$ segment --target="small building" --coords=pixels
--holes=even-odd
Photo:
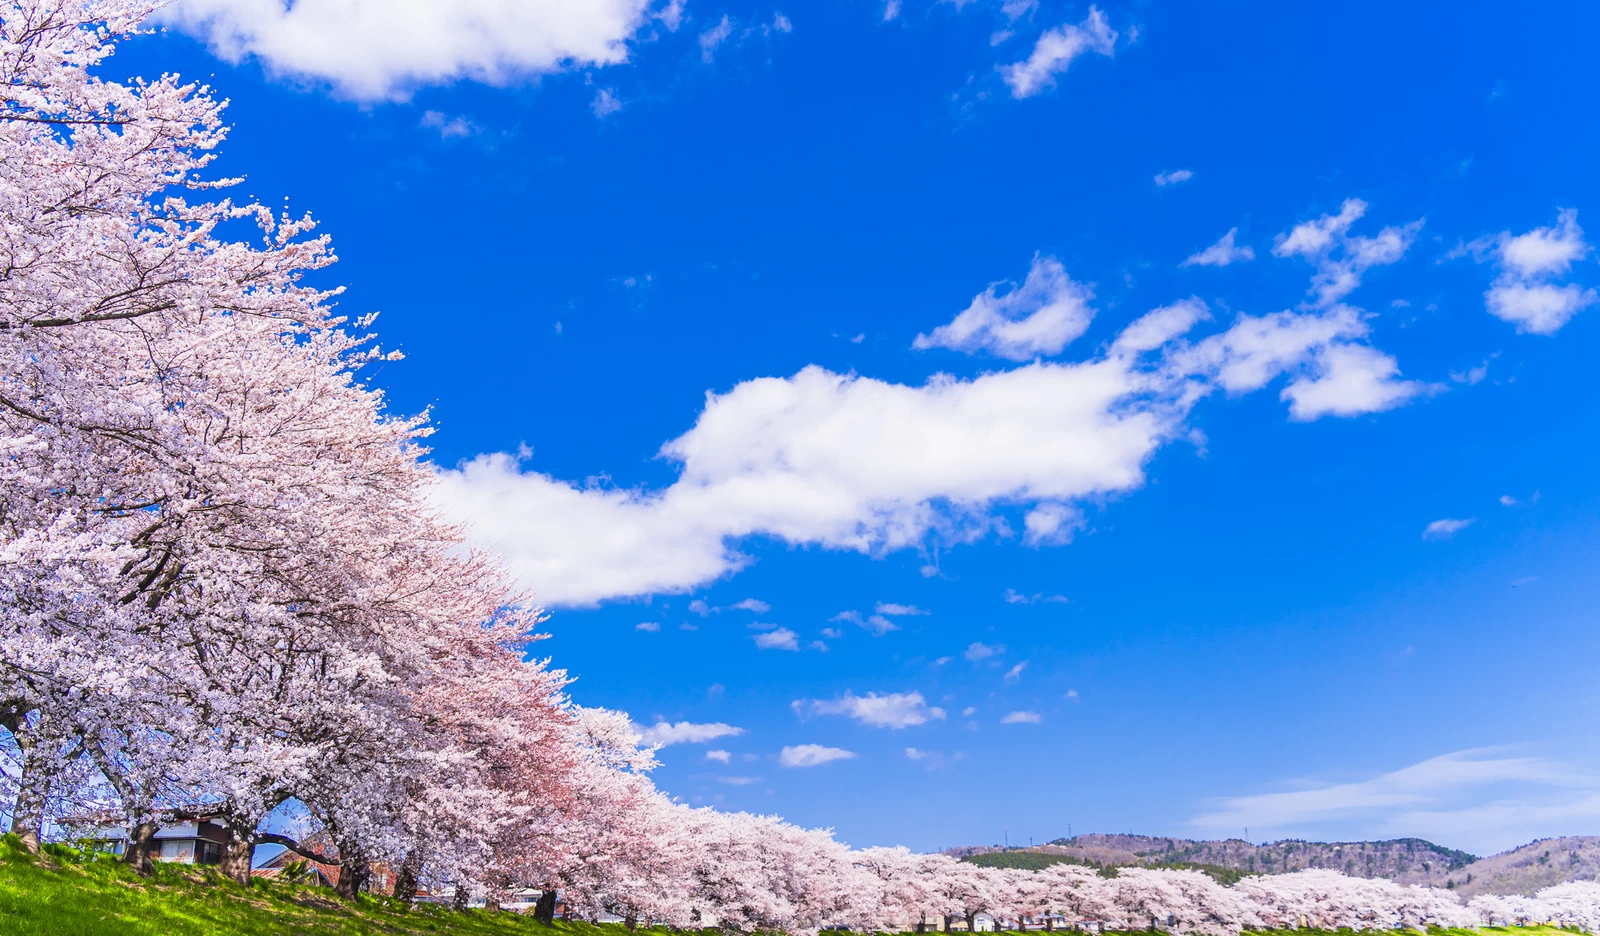
[[[220,863],[223,851],[231,840],[231,832],[227,826],[215,818],[207,818],[175,823],[163,826],[153,835],[158,847],[151,856],[160,861],[206,865],[216,865]]]
[[[159,861],[203,865],[218,865],[231,838],[231,830],[216,814],[188,810],[164,817],[153,837],[151,857]],[[80,831],[79,840],[103,851],[119,856],[126,854],[131,832],[126,825],[108,824],[90,819],[80,819],[65,824]]]

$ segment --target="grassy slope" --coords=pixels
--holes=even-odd
[[[549,928],[515,913],[461,912],[430,906],[407,908],[392,900],[366,897],[353,904],[336,901],[326,890],[279,883],[260,883],[245,890],[209,870],[162,864],[153,878],[140,878],[114,860],[53,848],[51,855],[36,860],[19,849],[13,836],[0,837],[0,933],[4,936],[341,936],[417,936],[630,936],[622,926],[559,923]],[[1572,936],[1565,931],[1540,926],[1514,929],[1436,930],[1432,936]],[[1294,936],[1350,936],[1303,929]],[[640,929],[637,936],[668,936],[667,931]]]
[[[618,936],[623,927],[557,923],[554,927],[540,926],[524,915],[473,910],[461,912],[433,906],[406,908],[391,899],[364,897],[355,905],[334,900],[327,890],[272,882],[244,889],[210,870],[162,864],[153,878],[141,878],[114,860],[103,857],[82,858],[67,850],[50,849],[56,854],[34,861],[9,836],[0,840],[0,934],[7,936],[335,936],[419,936],[424,933],[457,936]]]

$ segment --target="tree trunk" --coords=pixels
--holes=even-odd
[[[44,756],[40,748],[36,729],[31,730],[23,723],[12,729],[19,752],[19,765],[18,792],[13,811],[10,831],[19,837],[24,848],[33,853],[39,853],[45,806],[50,777],[45,769]]]
[[[557,897],[557,892],[555,888],[547,885],[541,892],[533,911],[533,916],[536,922],[548,925],[553,924]]]
[[[140,875],[149,876],[154,872],[153,852],[160,847],[153,837],[160,827],[153,819],[148,818],[130,827],[128,838],[122,859],[123,863],[131,867]]]
[[[942,914],[942,918],[943,932],[949,933],[952,919],[951,915],[947,914]]]
[[[453,909],[460,911],[467,909],[469,899],[469,895],[466,887],[458,883],[455,887],[451,903]]]
[[[349,854],[350,858],[341,857],[339,869],[339,878],[335,891],[338,897],[352,901],[366,888],[370,877],[369,865],[357,854],[351,854],[341,848],[341,856]]]
[[[965,918],[967,925],[967,932],[972,933],[976,932],[975,923],[976,912],[969,912],[965,914]]]
[[[242,834],[230,823],[229,836],[223,847],[219,870],[240,885],[248,887],[252,884],[252,870],[256,844],[252,835],[248,833]]]
[[[418,879],[420,860],[420,854],[415,850],[410,850],[406,855],[396,875],[392,897],[407,902],[414,901],[418,888]]]

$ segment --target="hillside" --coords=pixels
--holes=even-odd
[[[1009,849],[1102,866],[1195,866],[1217,875],[1214,869],[1229,869],[1239,872],[1277,874],[1312,868],[1333,869],[1352,876],[1385,878],[1401,883],[1448,887],[1468,896],[1480,894],[1530,894],[1541,888],[1570,880],[1600,880],[1600,837],[1582,836],[1540,840],[1504,853],[1484,858],[1415,838],[1378,841],[1324,843],[1288,840],[1258,845],[1238,839],[1203,840],[1119,834],[1085,834],[1028,849]],[[1007,850],[980,846],[949,850],[958,857],[992,854]],[[1024,862],[1013,859],[1003,862],[1011,866],[1024,866]]]
[[[337,902],[328,890],[274,882],[243,888],[212,871],[181,865],[159,865],[155,876],[143,879],[115,860],[105,857],[82,858],[69,849],[51,847],[51,853],[38,860],[19,849],[13,836],[0,837],[0,932],[8,936],[349,936],[617,936],[668,936],[664,930],[627,931],[624,927],[560,922],[547,927],[519,914],[475,910],[459,911],[428,905],[409,907],[385,898],[364,897],[357,903]]]

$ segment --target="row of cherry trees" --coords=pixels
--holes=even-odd
[[[333,296],[303,281],[335,259],[310,219],[216,196],[237,180],[204,177],[225,134],[219,101],[174,76],[121,83],[95,76],[116,39],[136,30],[153,5],[143,0],[20,0],[0,5],[0,721],[9,739],[12,828],[32,846],[54,818],[110,809],[133,830],[130,859],[145,863],[156,817],[177,802],[220,806],[236,835],[223,866],[244,881],[263,818],[291,799],[304,804],[337,847],[345,890],[358,889],[372,858],[457,878],[485,873],[516,839],[520,864],[547,874],[564,860],[563,829],[607,771],[603,713],[583,713],[564,698],[565,674],[527,658],[538,621],[494,562],[463,547],[460,535],[428,506],[433,473],[421,459],[426,420],[387,415],[381,394],[361,381],[362,368],[387,358],[364,333],[370,321],[336,317]]]
[[[1555,917],[1591,925],[1598,900],[1587,890],[1465,907],[1446,893],[1310,872],[1220,887],[1198,873],[1130,869],[1111,879],[1071,865],[1040,872],[995,871],[899,849],[849,850],[826,831],[801,829],[773,818],[689,808],[659,793],[646,776],[655,759],[624,714],[574,705],[563,672],[532,656],[540,618],[493,559],[473,552],[429,504],[434,475],[423,459],[427,419],[394,417],[361,374],[384,359],[361,320],[336,316],[333,292],[307,284],[336,257],[311,220],[222,194],[238,181],[206,175],[226,129],[209,90],[170,76],[122,83],[97,76],[117,40],[140,29],[150,0],[0,0],[0,737],[4,742],[0,797],[26,845],[87,815],[130,828],[129,862],[147,867],[156,823],[184,805],[220,810],[233,833],[222,870],[246,883],[257,844],[308,845],[267,830],[266,818],[296,803],[340,866],[340,891],[356,894],[376,861],[396,869],[401,896],[426,883],[496,897],[526,886],[556,892],[581,912],[752,931],[933,926],[986,911],[1010,919],[1051,914],[1204,933],[1296,924],[1373,926]]]

